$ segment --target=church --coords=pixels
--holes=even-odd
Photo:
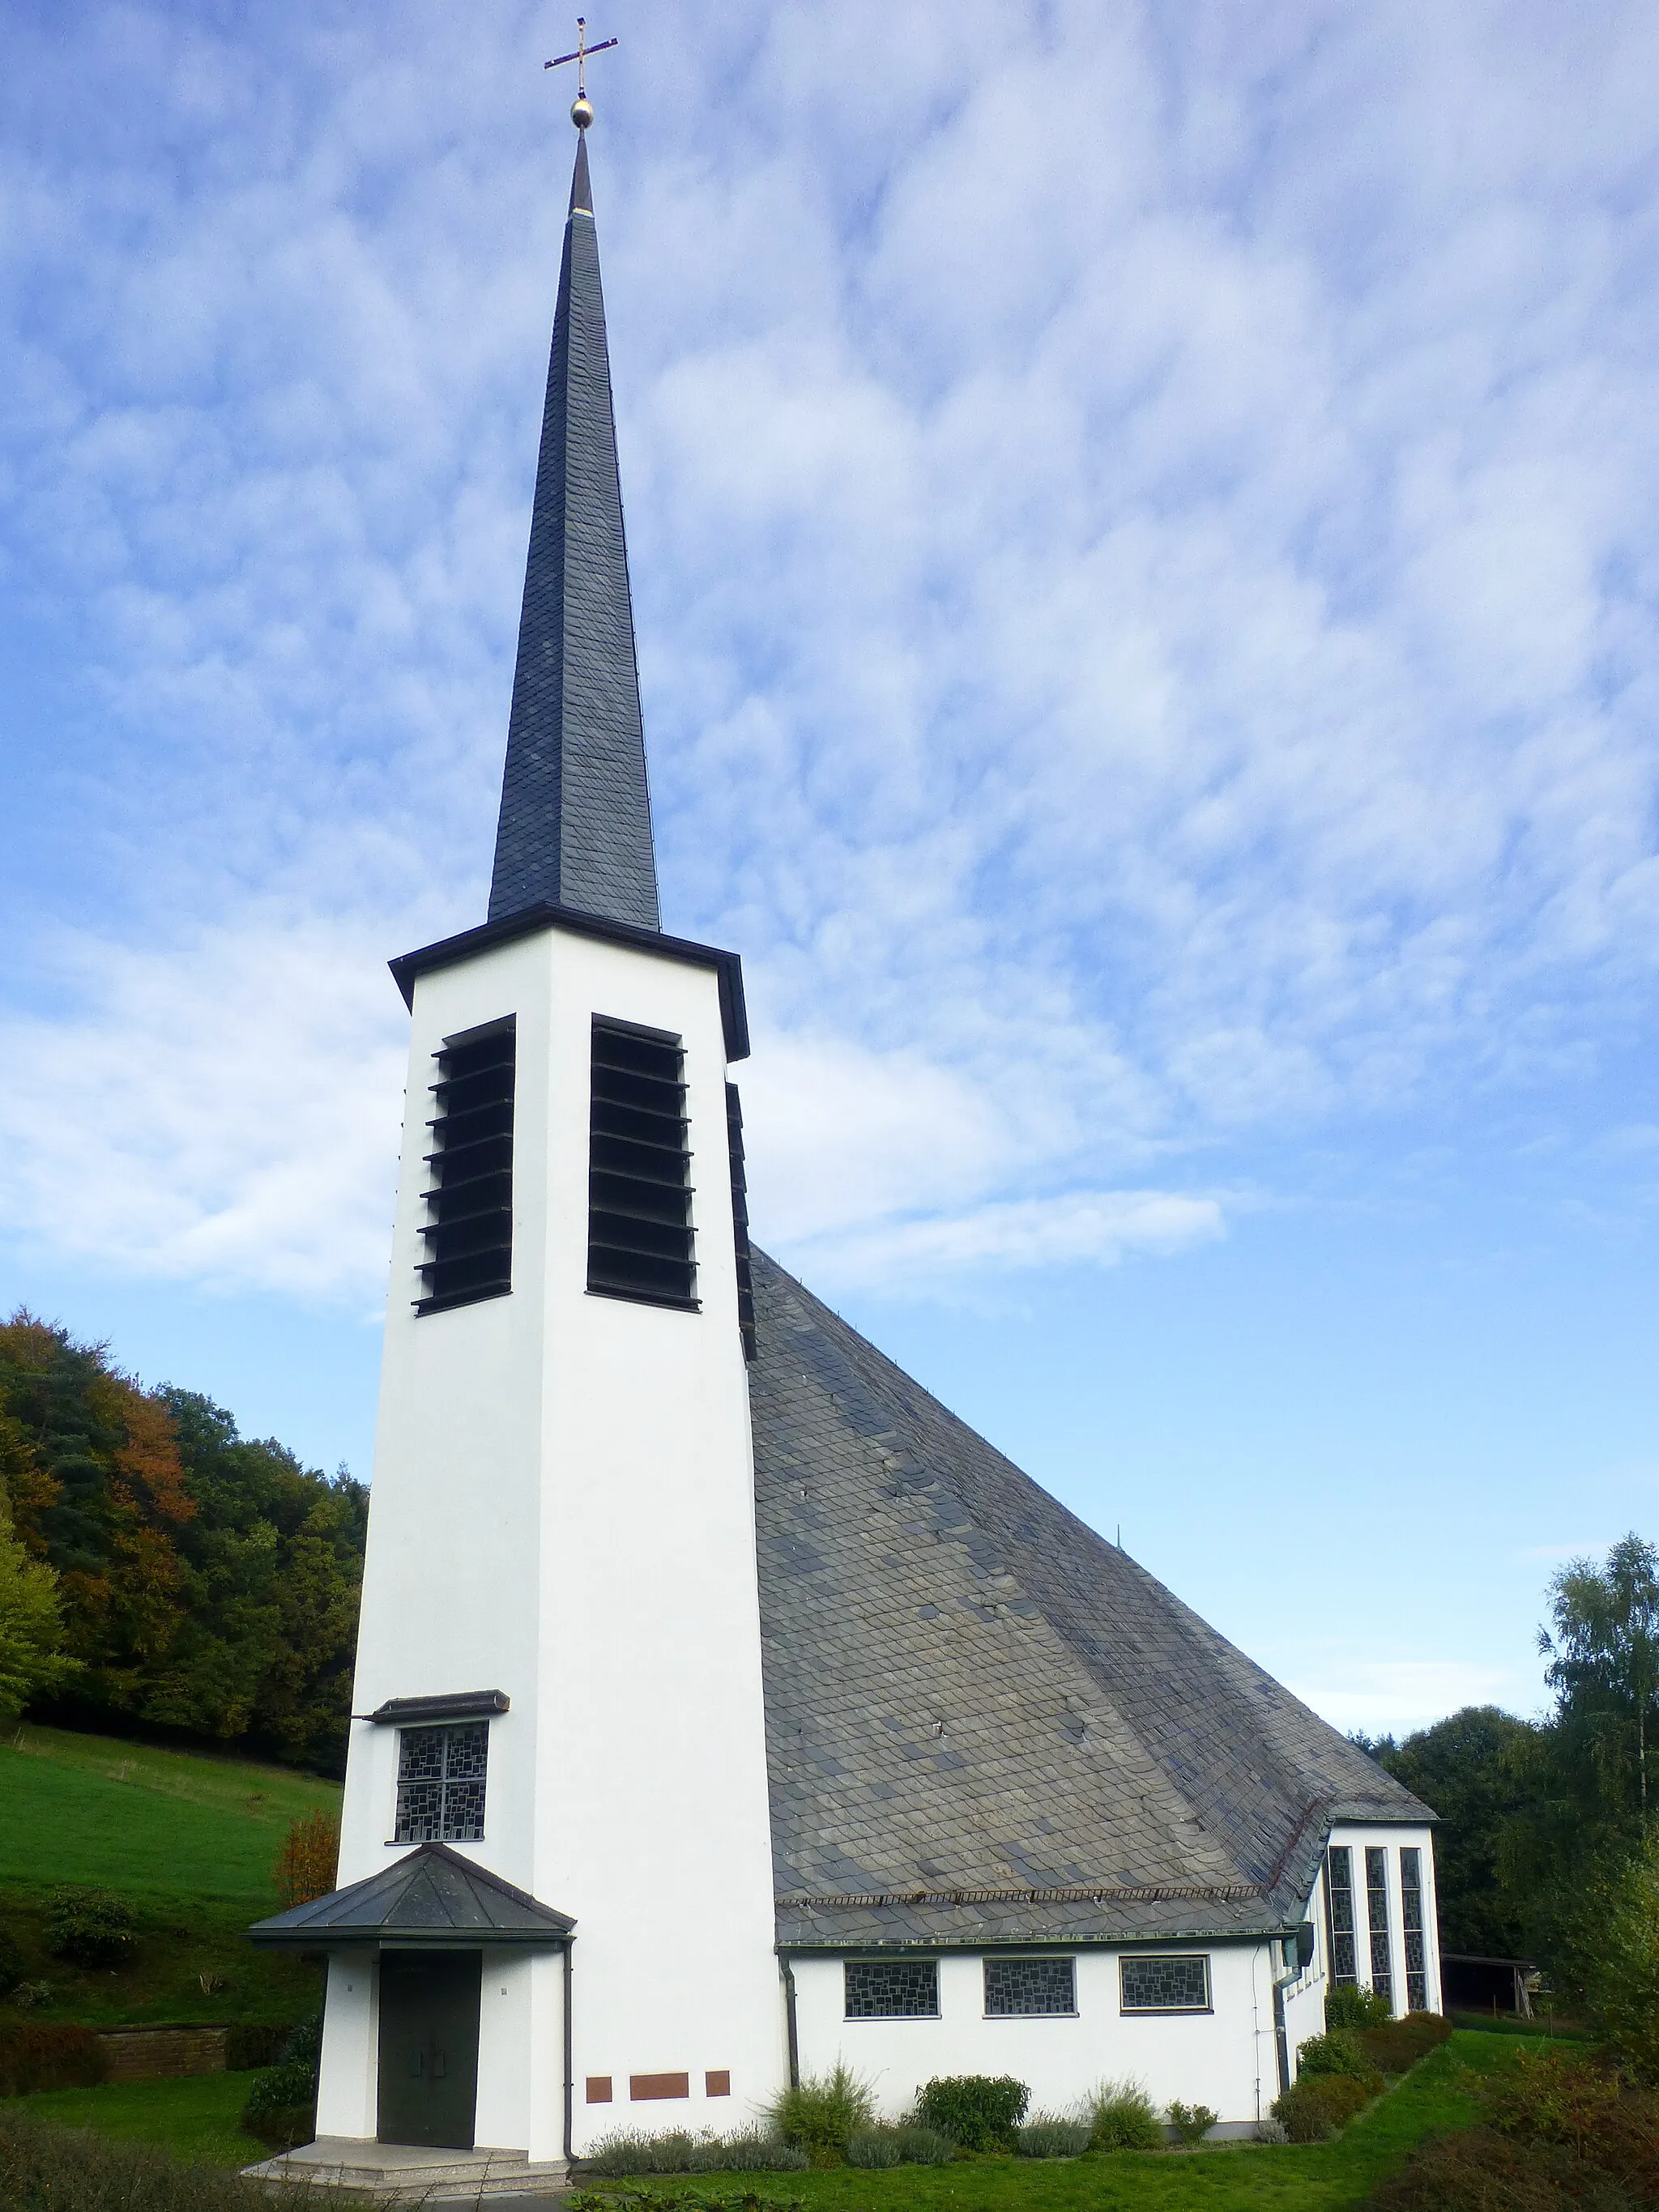
[[[608,2133],[746,2128],[787,2083],[847,2063],[896,2118],[932,2076],[1012,2074],[1057,2113],[1108,2076],[1216,2110],[1224,2135],[1252,2134],[1289,2081],[1333,1984],[1366,1984],[1403,2011],[1440,2008],[1431,1813],[1123,1553],[1062,1507],[750,1242],[738,1085],[750,1042],[738,953],[667,934],[659,913],[583,94],[557,293],[488,918],[391,963],[412,1028],[337,1890],[251,1931],[328,1961],[316,2142],[276,2165],[408,2188],[549,2186]]]

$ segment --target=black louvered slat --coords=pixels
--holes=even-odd
[[[431,1086],[436,1112],[430,1122],[434,1149],[425,1156],[430,1176],[426,1197],[430,1217],[421,1231],[427,1255],[417,1268],[424,1294],[416,1301],[416,1313],[425,1314],[509,1292],[512,1286],[512,1155],[516,1061],[515,1025],[511,1020],[447,1045],[436,1054],[437,1079]]]
[[[690,1308],[697,1305],[683,1052],[679,1040],[645,1035],[595,1017],[593,1024],[590,1127],[589,1290],[604,1295]]]
[[[726,1118],[732,1206],[739,1330],[746,1361],[752,1362],[758,1357],[746,1189],[746,1176],[741,1104],[738,1086],[729,1083],[726,1086]]]

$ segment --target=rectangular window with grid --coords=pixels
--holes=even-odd
[[[844,1962],[846,2018],[850,2019],[938,2018],[939,2014],[937,1962],[932,1960],[882,1960]]]
[[[985,2013],[988,2016],[1048,2016],[1076,2014],[1075,1962],[1069,1957],[1024,1958],[988,1957],[984,1962]]]
[[[588,1286],[592,1293],[694,1310],[698,1304],[691,1212],[690,1159],[682,1042],[679,1037],[595,1017],[592,1034]]]
[[[1376,1994],[1392,2003],[1392,1962],[1389,1929],[1387,1850],[1381,1847],[1366,1847],[1365,1855],[1369,1948],[1371,1988]]]
[[[1326,1854],[1326,1918],[1330,1978],[1336,1985],[1352,1985],[1358,1983],[1351,1849],[1334,1846]]]
[[[1208,2011],[1211,2004],[1207,1955],[1128,1956],[1121,1960],[1121,2010],[1125,2013]]]
[[[1400,1852],[1403,1934],[1407,2009],[1413,2013],[1428,2010],[1425,1936],[1420,1849],[1403,1847]]]
[[[415,1308],[421,1315],[510,1292],[512,1285],[512,1188],[516,1042],[514,1020],[511,1018],[447,1039],[434,1057],[437,1073],[432,1086],[431,1151],[425,1156],[430,1178],[425,1195],[429,1218],[421,1230],[426,1252],[418,1269],[423,1291]]]
[[[489,1731],[487,1723],[400,1729],[395,1842],[420,1843],[433,1840],[481,1840],[483,1837]]]

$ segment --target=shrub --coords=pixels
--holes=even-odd
[[[0,1924],[0,1997],[4,1997],[22,1978],[25,1969],[24,1955],[21,1946],[10,1930]]]
[[[1084,2122],[1040,2114],[1017,2130],[1016,2146],[1019,2156],[1033,2158],[1075,2157],[1090,2148],[1091,2128]]]
[[[905,2163],[896,2130],[890,2127],[880,2126],[873,2129],[859,2130],[848,2137],[846,2152],[847,2163],[852,2167],[864,2169],[893,2168]]]
[[[1451,2023],[1441,2016],[1420,2012],[1376,2028],[1358,2032],[1357,2044],[1367,2061],[1385,2074],[1403,2075],[1429,2051],[1448,2039],[1452,2032]]]
[[[950,2138],[927,2127],[905,2123],[896,2125],[881,2124],[856,2132],[849,2137],[846,2154],[849,2166],[869,2169],[894,2167],[903,2165],[939,2165],[950,2162],[957,2148]]]
[[[1325,2075],[1299,2080],[1271,2106],[1272,2117],[1282,2124],[1291,2142],[1321,2142],[1339,2133],[1382,2087],[1382,2077],[1374,2075],[1364,2080],[1345,2075]]]
[[[1085,2101],[1080,2117],[1089,2129],[1089,2148],[1097,2151],[1163,2148],[1166,2138],[1146,2092],[1136,2082],[1127,2081],[1102,2082]]]
[[[320,2021],[295,2027],[287,2033],[281,2063],[258,2075],[242,2109],[240,2123],[246,2132],[276,2149],[287,2149],[313,2137],[321,2033]]]
[[[55,1992],[52,1984],[44,1980],[18,1983],[10,1992],[10,2002],[20,2009],[26,2010],[49,2004],[53,2001]]]
[[[14,2096],[40,2090],[100,2085],[106,2076],[106,2048],[94,2030],[80,2025],[30,2024],[0,2030],[0,2096]]]
[[[1564,2147],[1581,2160],[1589,2155],[1597,2133],[1607,2125],[1622,2095],[1619,2077],[1592,2057],[1553,2049],[1537,2052],[1517,2050],[1513,2064],[1481,2078],[1475,2093],[1483,2117],[1492,2130],[1522,2142]]]
[[[1289,2132],[1281,2119],[1271,2116],[1258,2122],[1254,2140],[1263,2144],[1284,2145],[1290,2141]]]
[[[850,2136],[870,2128],[875,2119],[872,2086],[840,2062],[829,2075],[804,2078],[799,2083],[783,2091],[764,2115],[771,2128],[787,2144],[806,2152],[815,2164],[844,2157]]]
[[[129,1901],[112,1892],[94,1888],[61,1887],[52,1892],[48,1905],[46,1931],[52,1954],[87,1966],[118,1966],[131,1957],[136,1940],[136,1915]]]
[[[1340,2030],[1357,2031],[1386,2027],[1393,2019],[1391,2002],[1358,1984],[1345,1984],[1328,1988],[1324,2006],[1324,2023],[1327,2032]]]
[[[982,2152],[1012,2149],[1016,2129],[1029,2106],[1030,2089],[1012,2077],[969,2076],[933,2078],[924,2086],[917,2099],[915,2118],[918,2124],[939,2133],[966,2149]]]
[[[184,2165],[151,2146],[108,2141],[86,2129],[58,2128],[16,2108],[0,2112],[0,2203],[12,2212],[281,2212],[283,2205],[299,2212],[315,2201],[302,2196],[301,2187],[258,2194],[237,2175],[209,2165]]]
[[[1339,2030],[1303,2043],[1297,2054],[1297,2079],[1337,2076],[1368,2080],[1380,2072],[1366,2057],[1357,2034],[1351,2031]]]
[[[1219,2114],[1202,2104],[1189,2106],[1177,2100],[1172,2100],[1167,2109],[1166,2121],[1182,2143],[1188,2148],[1195,2148],[1204,2141],[1219,2119]]]
[[[226,2070],[240,2071],[268,2068],[276,2063],[284,2055],[290,2039],[297,2032],[292,2025],[235,2023],[226,2029]]]
[[[1630,2199],[1611,2179],[1583,2166],[1564,2150],[1524,2147],[1491,2130],[1476,2128],[1419,2147],[1402,2169],[1380,2184],[1367,2201],[1367,2212],[1629,2212]]]
[[[339,1821],[331,1814],[319,1808],[292,1822],[276,1863],[273,1879],[283,1909],[290,1909],[330,1893],[336,1887],[340,1839]]]
[[[620,2130],[605,2138],[582,2162],[585,2172],[607,2177],[706,2172],[776,2172],[805,2170],[811,2162],[804,2152],[750,2130],[723,2138],[711,2133],[696,2137],[681,2130],[654,2136],[635,2130]]]

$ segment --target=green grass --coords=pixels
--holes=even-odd
[[[291,1821],[319,1806],[337,1812],[341,1793],[337,1784],[283,1768],[26,1726],[0,1747],[0,1881],[41,1885],[65,1882],[102,1885],[120,1890],[264,1902],[271,1898],[270,1869]]]
[[[175,2155],[187,2161],[240,2167],[270,2155],[267,2147],[240,2131],[240,2113],[255,2076],[241,2073],[40,2093],[15,2100],[20,2106],[55,2124],[94,2130],[103,2136],[165,2146]]]
[[[338,1784],[277,1766],[29,1726],[0,1741],[0,1917],[23,1946],[26,1980],[50,1983],[53,2001],[27,2014],[0,2002],[0,2025],[25,2018],[100,2025],[189,2021],[299,2021],[314,2013],[320,1990],[316,1970],[281,1954],[256,1951],[243,1940],[247,1924],[279,1909],[271,1870],[291,1820],[319,1807],[338,1808]],[[104,1886],[131,1898],[139,1917],[139,1939],[134,1960],[118,1972],[78,1968],[50,1957],[43,1929],[48,1893],[59,1883]]]
[[[669,2193],[684,2185],[724,2195],[750,2188],[764,2198],[801,2201],[810,2212],[1340,2212],[1361,2205],[1376,2183],[1399,2166],[1419,2141],[1469,2124],[1474,2112],[1459,2075],[1463,2067],[1482,2071],[1510,2063],[1519,2042],[1465,2030],[1429,2057],[1331,2144],[1315,2146],[1224,2145],[1190,2155],[1122,2153],[1078,2160],[988,2160],[940,2167],[757,2175],[702,2175],[683,2185],[666,2176],[617,2183],[586,2182],[585,2187]]]

